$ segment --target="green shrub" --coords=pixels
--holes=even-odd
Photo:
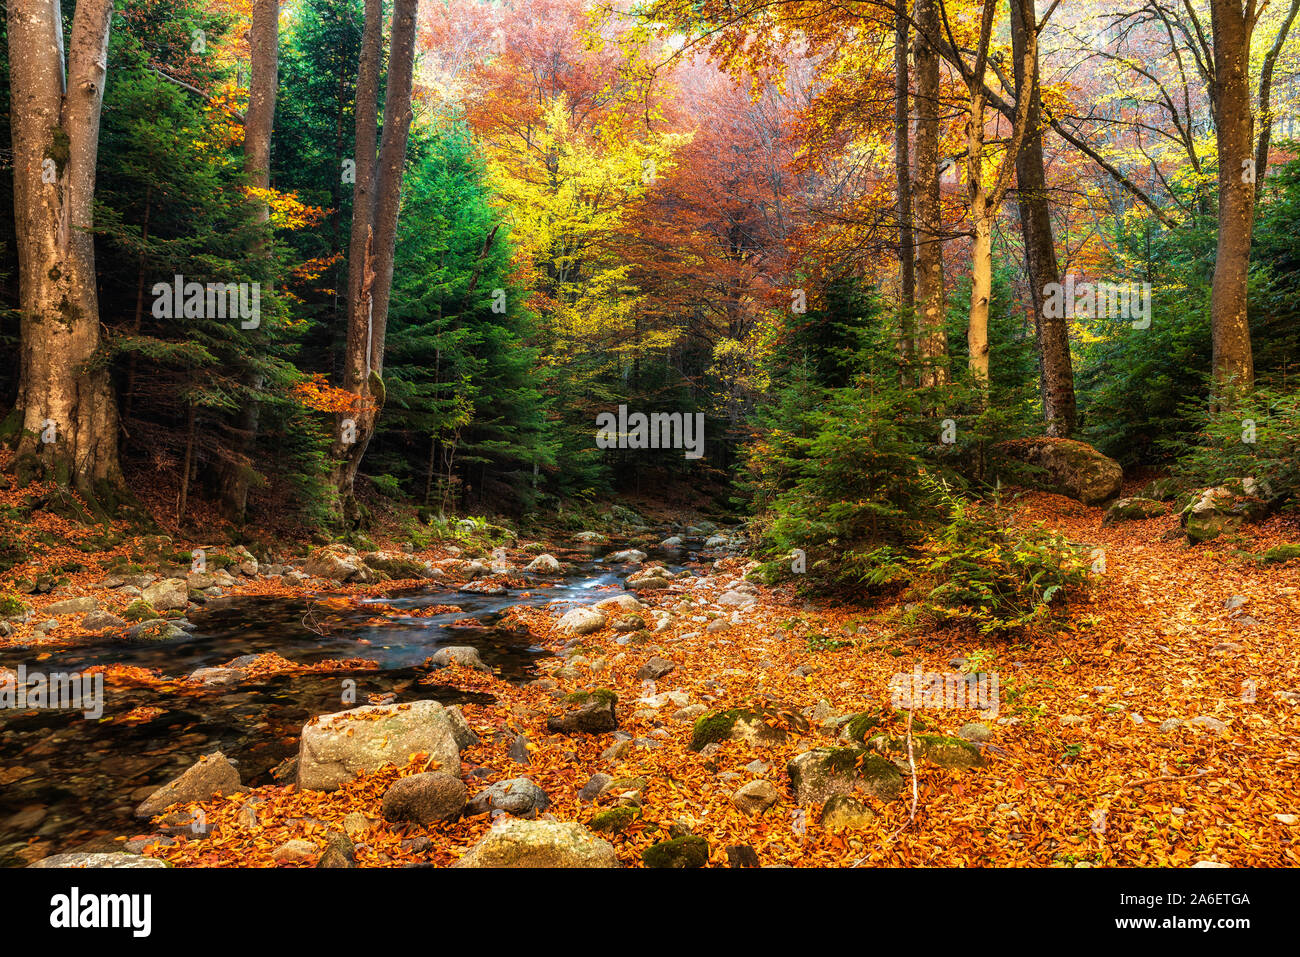
[[[1275,500],[1295,499],[1300,493],[1300,391],[1283,391],[1261,387],[1248,394],[1233,393],[1225,396],[1217,409],[1199,406],[1201,428],[1191,439],[1168,443],[1168,447],[1180,453],[1174,475],[1195,486],[1215,486],[1249,477],[1254,478],[1265,497]]]
[[[1060,536],[1038,527],[1017,529],[1004,522],[997,505],[983,509],[943,491],[943,503],[951,517],[938,535],[905,556],[895,551],[877,552],[877,565],[870,578],[878,584],[908,582],[907,597],[914,603],[907,613],[909,624],[923,620],[968,622],[984,633],[1003,633],[1052,620],[1053,604],[1069,590],[1087,584],[1089,567],[1080,549]]]

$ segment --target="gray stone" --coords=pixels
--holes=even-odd
[[[392,822],[407,822],[425,826],[432,823],[457,819],[465,809],[468,798],[468,789],[458,777],[439,771],[421,773],[398,779],[386,792],[381,802],[381,812],[385,820]]]
[[[491,673],[492,669],[481,660],[478,650],[471,646],[446,646],[435,653],[428,661],[430,667],[443,668],[455,665],[465,668]]]
[[[298,761],[298,786],[305,789],[334,790],[363,772],[376,770],[386,764],[405,765],[413,753],[428,753],[442,771],[458,776],[461,770],[455,725],[442,705],[433,701],[418,701],[412,703],[364,706],[342,712],[320,716],[303,728]]]
[[[468,868],[582,868],[587,867],[610,868],[619,866],[613,846],[577,823],[507,818],[491,830],[453,866]]]
[[[179,776],[154,792],[135,809],[136,818],[150,818],[176,804],[207,800],[217,795],[230,795],[242,789],[239,774],[220,751],[202,758]]]
[[[157,868],[169,866],[165,861],[136,854],[120,852],[69,852],[48,857],[28,865],[33,868]]]
[[[752,781],[736,790],[731,796],[732,803],[744,813],[751,816],[761,814],[778,803],[780,799],[779,793],[769,782],[762,780]]]
[[[494,812],[505,812],[517,817],[534,817],[549,806],[549,798],[543,790],[528,778],[522,777],[497,782],[476,794],[470,799],[465,813],[471,815],[479,815]]]

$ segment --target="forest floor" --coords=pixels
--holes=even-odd
[[[638,865],[650,845],[686,831],[708,840],[710,865],[727,865],[729,848],[748,846],[762,865],[1095,866],[1297,866],[1300,851],[1300,561],[1261,567],[1242,552],[1300,540],[1295,517],[1275,517],[1247,529],[1250,541],[1192,547],[1161,538],[1178,520],[1171,516],[1102,526],[1102,511],[1050,493],[1025,492],[1012,501],[1017,522],[1038,522],[1105,553],[1105,568],[1088,591],[1071,597],[1064,629],[1005,641],[953,630],[901,633],[881,620],[881,608],[806,603],[791,587],[759,588],[757,601],[738,611],[716,601],[740,580],[747,560],[735,555],[696,566],[697,578],[637,595],[650,609],[675,609],[667,627],[634,644],[607,628],[575,639],[556,633],[554,611],[520,605],[509,614],[556,656],[539,659],[537,680],[515,685],[493,674],[457,666],[439,673],[439,682],[491,695],[493,702],[461,708],[479,741],[462,751],[460,772],[472,791],[496,781],[526,777],[549,796],[543,816],[587,824],[614,801],[636,808],[624,831],[604,833],[624,865]],[[396,779],[431,768],[426,754],[404,767],[387,766],[330,792],[302,791],[291,784],[266,786],[202,802],[207,836],[152,830],[120,837],[121,845],[179,866],[314,866],[332,831],[348,834],[357,866],[451,865],[489,831],[487,814],[426,826],[385,822],[379,809],[384,794]],[[870,712],[880,730],[903,735],[907,716],[891,704],[891,678],[915,672],[958,674],[971,662],[999,680],[996,712],[940,708],[917,711],[927,734],[958,735],[981,742],[978,767],[903,766],[907,786],[895,801],[873,801],[851,829],[835,832],[818,821],[818,807],[796,805],[786,762],[812,748],[841,745],[845,717]],[[783,741],[765,746],[729,739],[693,752],[692,727],[700,711],[763,707],[786,732]],[[599,687],[616,691],[619,734],[552,734],[545,725],[566,693]],[[38,637],[27,623],[0,643],[25,645],[56,662],[66,628]],[[758,814],[742,812],[732,795],[755,779],[771,783],[777,803]],[[584,800],[580,792],[598,772],[624,782],[597,800]],[[393,587],[334,586],[336,602],[353,602]],[[656,655],[676,666],[650,686],[636,675]],[[62,538],[42,559],[47,565],[87,556]],[[287,591],[279,580],[247,579],[230,594]],[[72,573],[62,593],[95,594],[90,571]],[[316,852],[290,857],[280,850],[292,839],[307,840]],[[57,595],[31,596],[36,622]],[[107,681],[159,680],[122,671]],[[0,593],[23,568],[0,577]],[[415,557],[445,558],[436,547]],[[266,660],[262,670],[294,665]],[[184,817],[201,805],[174,807]],[[615,585],[594,598],[623,593]]]

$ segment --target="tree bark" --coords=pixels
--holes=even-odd
[[[908,0],[896,0],[895,15],[895,98],[894,120],[896,187],[896,214],[898,218],[900,265],[899,346],[905,384],[911,381],[915,344],[915,306],[916,292],[911,177],[909,63],[908,49],[909,39]]]
[[[940,57],[935,43],[939,35],[937,0],[915,0],[916,35],[914,43],[917,118],[915,144],[914,220],[916,233],[916,290],[920,383],[923,388],[939,387],[947,383],[947,340],[944,328],[943,231],[938,163],[940,123]]]
[[[388,306],[393,272],[396,231],[408,137],[412,116],[411,104],[417,0],[394,0],[381,141],[376,159],[378,91],[382,37],[382,8],[379,0],[366,0],[356,104],[356,187],[349,257],[349,305],[343,388],[357,396],[352,410],[341,415],[334,450],[336,465],[334,476],[343,520],[353,522],[357,514],[354,492],[355,479],[384,401],[383,366]]]
[[[118,414],[107,367],[94,362],[100,342],[93,240],[91,233],[98,141],[113,0],[79,0],[75,10],[65,73],[62,17],[57,0],[10,0],[7,10],[14,162],[14,190],[22,340],[20,380],[16,411],[21,423],[15,467],[20,479],[49,478],[75,488],[93,503],[122,486],[118,455]]]
[[[1249,74],[1249,49],[1256,13],[1255,0],[1247,0],[1243,9],[1242,0],[1211,0],[1211,15],[1214,44],[1214,78],[1213,93],[1219,162],[1218,177],[1218,243],[1211,297],[1214,393],[1219,396],[1227,386],[1248,390],[1253,387],[1254,369],[1247,310],[1247,286],[1254,212],[1256,170],[1254,153],[1253,118]]]
[[[1076,402],[1067,318],[1048,316],[1045,307],[1047,287],[1061,282],[1048,201],[1044,157],[1042,108],[1036,69],[1027,84],[1025,60],[1029,48],[1036,50],[1037,25],[1021,15],[1020,4],[1013,0],[1010,4],[1014,78],[1018,105],[1027,96],[1028,111],[1025,136],[1016,158],[1017,199],[1022,236],[1025,249],[1029,288],[1033,305],[1040,366],[1040,389],[1047,435],[1065,438],[1072,434],[1076,419]]]
[[[1272,83],[1277,61],[1284,47],[1291,27],[1300,11],[1300,0],[1292,0],[1272,45],[1262,64],[1258,90],[1258,103],[1261,126],[1255,158],[1256,181],[1255,186],[1255,198],[1258,203],[1266,177],[1273,119],[1271,104]]]
[[[278,84],[278,0],[254,0],[249,38],[250,50],[250,96],[244,127],[244,168],[250,186],[263,190],[270,189],[271,150],[275,107]],[[236,522],[244,521],[260,415],[260,405],[256,398],[263,388],[263,376],[254,369],[242,379],[247,392],[244,407],[237,420],[235,432],[238,458],[227,464],[223,492],[227,511]],[[265,229],[271,212],[266,202],[257,202],[256,222]],[[258,257],[269,257],[270,249],[264,240],[259,242],[253,253]]]

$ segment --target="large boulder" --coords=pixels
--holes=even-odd
[[[430,566],[407,555],[383,551],[373,551],[363,555],[362,560],[366,566],[373,570],[381,572],[391,578],[398,580],[422,580],[432,577]]]
[[[309,576],[340,582],[345,582],[363,576],[364,562],[357,556],[344,551],[338,546],[324,546],[313,551],[303,563],[302,571]]]
[[[574,608],[563,615],[556,623],[556,630],[562,634],[571,635],[580,635],[592,633],[600,630],[606,626],[607,619],[605,614],[591,607],[582,606]]]
[[[168,578],[143,588],[142,599],[157,611],[179,610],[187,608],[189,598],[188,583],[182,578]]]
[[[207,800],[215,795],[229,795],[241,790],[241,782],[239,774],[220,751],[202,758],[178,777],[157,790],[135,809],[136,818],[150,818],[176,804]]]
[[[1018,472],[1011,477],[1016,481],[1068,496],[1088,505],[1094,505],[1114,497],[1120,492],[1123,474],[1119,463],[1084,443],[1072,440],[1046,438],[1022,439],[1000,443],[993,449],[1000,471],[1005,472],[1007,462],[1033,467],[1032,473],[1027,475]]]
[[[790,761],[787,768],[798,804],[823,804],[832,796],[838,794],[853,796],[863,794],[885,800],[894,800],[901,793],[904,782],[903,775],[892,762],[871,750],[851,748],[827,748],[814,749],[800,754]]]
[[[432,701],[418,701],[410,703],[358,707],[347,711],[320,716],[303,728],[298,761],[298,786],[303,789],[334,790],[363,772],[375,770],[386,764],[404,765],[414,753],[428,753],[439,765],[439,770],[459,777],[461,771],[456,727],[442,704]]]
[[[491,830],[453,866],[465,868],[613,868],[619,866],[614,848],[578,823],[510,818],[502,818],[500,823]]]

